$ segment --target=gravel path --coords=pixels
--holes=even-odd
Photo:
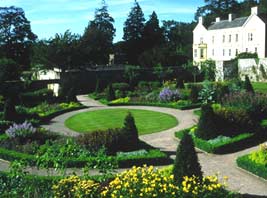
[[[77,97],[79,101],[86,106],[90,108],[67,113],[59,116],[51,120],[50,124],[42,126],[50,130],[59,132],[65,134],[65,135],[76,136],[79,134],[69,129],[64,126],[64,121],[71,116],[81,112],[98,110],[101,109],[123,108],[136,109],[140,109],[156,111],[167,113],[176,117],[179,123],[176,127],[157,133],[150,134],[141,136],[140,139],[144,141],[152,146],[168,153],[173,157],[174,157],[177,146],[179,142],[175,137],[174,139],[174,133],[182,129],[187,128],[197,123],[197,117],[193,114],[193,110],[187,110],[183,111],[175,109],[157,107],[137,106],[109,107],[105,106],[94,100],[90,99],[85,95]],[[258,149],[258,147],[254,147],[242,151],[230,154],[220,155],[208,154],[202,151],[198,151],[198,155],[203,171],[205,175],[210,175],[219,174],[221,177],[226,176],[229,178],[228,183],[228,188],[237,192],[246,194],[257,195],[267,197],[267,182],[249,174],[237,168],[235,161],[237,157],[251,152],[252,151]],[[0,164],[2,163],[0,160]]]

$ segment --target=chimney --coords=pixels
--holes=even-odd
[[[232,14],[229,14],[228,16],[228,20],[230,23],[233,19],[233,18]]]
[[[216,22],[220,22],[220,17],[217,17],[216,20]]]
[[[203,24],[203,17],[201,17],[203,16],[199,17],[199,22],[198,20],[199,24]]]
[[[251,15],[258,15],[258,7],[256,6],[257,7],[252,7],[251,10]]]

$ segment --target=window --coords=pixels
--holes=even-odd
[[[225,56],[225,50],[223,48],[223,56]]]
[[[229,44],[231,41],[231,35],[229,35]]]
[[[212,36],[212,42],[214,45],[214,36]]]
[[[194,57],[197,58],[197,49],[194,49]]]
[[[200,49],[200,57],[201,59],[204,58],[204,49]]]
[[[238,42],[239,38],[238,39],[238,34],[236,34],[235,41]]]
[[[214,56],[214,49],[212,49],[212,56]]]
[[[238,49],[236,49],[236,52],[235,54],[237,57],[238,53]]]
[[[248,48],[246,48],[246,52],[248,52]]]
[[[256,54],[258,50],[256,46],[255,48],[255,52]]]
[[[229,49],[229,56],[231,56],[231,49]]]
[[[223,35],[223,44],[225,41],[225,35]]]
[[[200,37],[200,43],[203,43],[203,37]]]
[[[250,33],[248,35],[248,41],[253,41],[253,35],[254,34]]]

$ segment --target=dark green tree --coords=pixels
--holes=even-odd
[[[126,48],[126,54],[128,61],[129,64],[137,65],[138,61],[138,57],[143,51],[143,47],[142,40],[144,29],[144,24],[145,20],[143,12],[138,2],[135,0],[134,5],[131,9],[131,10],[124,24],[124,29],[123,27],[124,34],[123,38],[125,42]]]
[[[125,68],[124,72],[124,76],[127,80],[131,88],[134,88],[134,84],[135,85],[137,80],[140,75],[140,66],[127,65]]]
[[[124,125],[124,129],[127,134],[130,138],[131,145],[133,148],[137,148],[139,140],[138,139],[138,132],[137,127],[136,127],[134,118],[130,112],[129,111],[126,117],[125,116]]]
[[[116,99],[115,94],[115,92],[113,88],[112,83],[110,83],[107,88],[107,100],[110,101],[115,100]]]
[[[189,176],[187,177],[195,176],[199,178],[201,180],[203,176],[202,177],[203,174],[201,170],[201,167],[198,161],[198,158],[194,147],[194,143],[191,136],[187,133],[185,133],[177,149],[176,154],[176,158],[174,164],[173,172],[174,176],[174,180],[179,184],[181,184],[184,176]]]
[[[110,15],[108,12],[108,7],[105,1],[103,0],[102,2],[102,6],[100,9],[96,9],[95,13],[95,17],[93,21],[90,21],[88,27],[86,28],[84,33],[82,37],[82,48],[85,62],[88,62],[94,65],[108,64],[109,60],[109,56],[112,52],[113,44],[113,39],[115,35],[115,29],[113,25],[114,21],[114,20]]]
[[[245,77],[245,80],[244,87],[247,92],[254,94],[255,93],[252,85],[248,76],[247,74]]]
[[[207,105],[203,105],[201,109],[201,115],[198,124],[197,130],[195,133],[197,137],[207,140],[215,138],[219,135],[217,135],[218,130],[216,124],[216,116],[212,108],[208,103]]]
[[[149,20],[145,23],[143,35],[143,40],[144,50],[151,49],[157,46],[159,46],[163,44],[164,43],[164,39],[163,30],[159,25],[159,21],[157,15],[155,11],[153,11],[153,12],[150,16]]]
[[[20,88],[18,86],[16,87],[12,85],[10,81],[18,80],[19,78],[20,73],[18,65],[14,60],[8,59],[2,58],[4,59],[0,59],[0,94],[4,96],[5,101],[4,110],[4,114],[3,116],[4,120],[16,121],[17,115],[15,108],[15,100],[13,100],[17,97]]]
[[[18,8],[13,6],[9,7],[0,7],[0,57],[4,57],[10,59],[12,59],[18,63],[24,69],[28,68],[30,65],[31,49],[32,45],[37,37],[31,30],[30,22],[28,21],[22,8]]]

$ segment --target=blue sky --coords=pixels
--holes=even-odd
[[[74,33],[82,34],[89,21],[93,19],[94,15],[95,9],[101,7],[101,0],[0,0],[0,7],[13,5],[24,9],[26,16],[31,22],[32,29],[35,34],[37,34],[39,39],[48,38],[52,37],[57,33],[63,33],[68,29]],[[153,11],[157,13],[160,21],[165,20],[173,20],[187,22],[191,22],[194,18],[194,14],[197,8],[198,7],[203,5],[204,0],[186,0],[188,1],[180,0],[138,0],[139,3],[145,15],[146,20]],[[114,41],[122,40],[123,32],[123,25],[133,5],[134,0],[105,0],[108,5],[109,12],[115,20],[116,33],[116,37]]]

